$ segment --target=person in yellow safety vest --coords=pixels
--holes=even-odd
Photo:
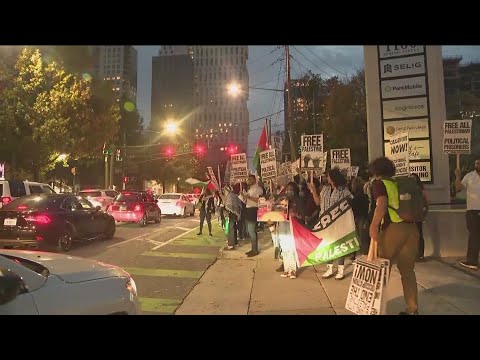
[[[390,179],[395,175],[395,167],[392,161],[385,157],[380,157],[371,162],[369,168],[375,179],[372,184],[372,195],[375,202],[376,200],[376,207],[370,227],[370,233],[371,241],[378,241],[379,256],[390,260],[390,266],[396,263],[401,276],[405,302],[407,306],[407,310],[399,315],[418,315],[418,292],[415,272],[414,271],[415,262],[418,250],[419,238],[419,233],[416,224],[404,222],[394,209],[398,209],[398,189],[396,183]]]

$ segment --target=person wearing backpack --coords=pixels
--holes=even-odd
[[[370,236],[372,240],[378,242],[379,256],[390,260],[390,266],[396,263],[401,276],[405,302],[407,306],[407,310],[399,315],[418,315],[418,291],[414,268],[419,244],[419,233],[413,215],[409,222],[404,220],[410,215],[400,211],[401,202],[408,198],[404,192],[399,191],[401,181],[397,179],[392,179],[395,174],[395,166],[391,160],[383,156],[372,161],[369,167],[375,179],[372,184],[372,194],[376,207],[370,227]],[[411,186],[418,186],[413,178],[404,177],[411,180],[407,183]],[[416,199],[419,197],[409,196]],[[399,214],[402,213],[403,219]]]
[[[425,243],[423,235],[423,223],[424,222],[420,221],[416,223],[417,227],[419,231],[419,248],[417,256],[417,261],[423,261],[424,259],[424,253]],[[421,188],[425,203],[426,204],[425,211],[428,211],[428,200],[427,195],[422,182],[420,178],[417,174],[413,173],[411,175],[415,180],[420,187]]]

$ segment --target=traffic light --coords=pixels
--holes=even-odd
[[[121,149],[117,149],[116,152],[116,161],[120,161],[119,162],[123,160],[121,154]]]
[[[165,149],[165,155],[168,157],[172,157],[175,153],[175,148],[172,146],[167,146]]]
[[[129,176],[124,176],[123,179],[123,183],[128,183],[129,178],[127,177]]]
[[[203,156],[205,153],[205,147],[203,145],[199,144],[198,143],[195,147],[194,151],[197,156]]]
[[[234,154],[238,151],[238,146],[233,145],[229,145],[228,148],[228,153],[233,155]]]
[[[111,149],[107,148],[107,144],[105,143],[104,143],[103,150],[103,154],[106,155],[110,155],[110,150]]]

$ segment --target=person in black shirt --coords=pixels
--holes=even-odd
[[[368,254],[370,243],[370,239],[368,231],[369,227],[368,216],[369,218],[369,204],[370,204],[368,196],[364,192],[363,190],[365,182],[362,178],[357,177],[352,180],[352,193],[354,197],[351,202],[352,209],[354,216],[357,233],[359,237],[360,245],[360,253],[364,255]]]
[[[197,236],[202,234],[203,225],[206,218],[209,231],[209,235],[212,236],[212,230],[211,219],[212,213],[215,213],[215,208],[214,199],[209,189],[206,189],[202,195],[200,196],[199,201],[201,203],[200,212],[200,230]]]

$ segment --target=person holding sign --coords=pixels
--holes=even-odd
[[[475,161],[475,169],[464,176],[464,177],[460,182],[461,176],[461,169],[457,168],[455,171],[455,183],[456,191],[459,192],[466,188],[467,200],[467,206],[466,217],[467,229],[469,233],[468,241],[467,256],[465,261],[458,262],[460,265],[467,268],[477,270],[480,247],[480,158],[478,155]]]
[[[372,183],[372,194],[376,205],[369,231],[370,233],[371,241],[378,242],[379,256],[390,260],[390,267],[395,262],[400,273],[407,310],[399,315],[418,315],[418,292],[415,272],[414,269],[419,243],[419,233],[415,223],[408,223],[403,220],[395,209],[399,209],[398,190],[396,182],[391,179],[395,174],[395,166],[393,162],[386,157],[379,157],[370,164],[370,171],[376,179]]]
[[[251,240],[252,249],[245,254],[249,257],[253,257],[259,254],[258,242],[257,233],[257,222],[258,202],[259,198],[263,193],[262,188],[257,185],[256,176],[251,173],[248,178],[248,183],[249,187],[248,191],[244,191],[242,195],[246,200],[245,218],[246,228]]]

